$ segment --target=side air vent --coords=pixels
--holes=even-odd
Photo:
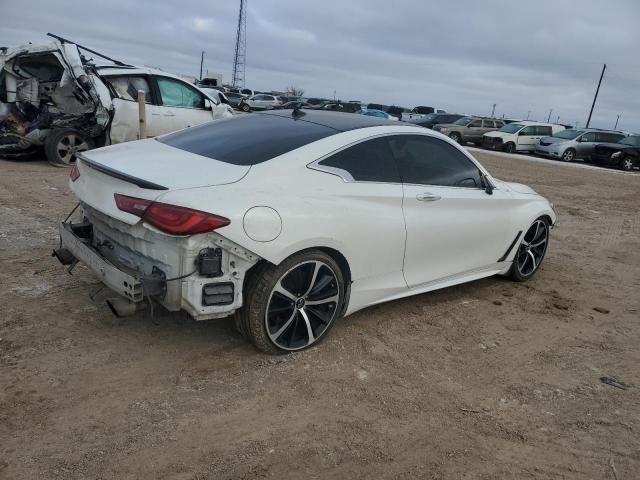
[[[230,281],[225,283],[211,283],[203,285],[202,300],[202,305],[207,306],[228,305],[233,303],[234,299],[234,284]]]

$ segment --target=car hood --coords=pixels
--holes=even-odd
[[[523,194],[540,195],[529,186],[524,184],[517,183],[511,182],[507,182],[494,178],[495,183],[500,187],[504,188],[506,190],[514,192],[519,194]]]
[[[514,135],[514,134],[503,132],[496,131],[492,131],[492,132],[485,133],[484,136],[490,137],[494,137],[501,138],[508,137]]]

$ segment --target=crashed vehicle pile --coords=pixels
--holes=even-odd
[[[11,50],[4,48],[0,49],[0,157],[17,158],[29,156],[42,147],[50,163],[61,166],[74,164],[77,153],[96,147],[138,139],[139,123],[137,100],[138,90],[145,92],[147,108],[147,136],[155,136],[232,114],[229,107],[210,97],[179,77],[155,69],[134,67],[112,59],[89,49],[54,36],[56,40],[44,45],[24,45]],[[109,61],[112,65],[97,65],[79,51],[85,50]]]

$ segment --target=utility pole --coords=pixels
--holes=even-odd
[[[619,119],[621,116],[621,114],[618,114],[617,117],[614,128],[614,130],[616,130],[618,125]]]
[[[204,53],[206,52],[202,51],[201,56],[200,71],[199,80],[202,80],[203,67]]]
[[[238,88],[244,87],[245,83],[245,73],[246,49],[246,0],[240,0],[240,5],[237,28],[233,70],[232,79],[232,86]]]
[[[496,105],[494,102],[491,115],[491,118],[494,118]]]
[[[556,123],[557,124],[559,124],[560,116],[557,116]]]
[[[529,110],[527,114],[527,116],[526,120],[529,120],[531,111]]]
[[[550,109],[547,120],[547,123],[549,123],[551,115],[553,111],[553,109]]]
[[[606,64],[604,64],[594,97],[593,101],[588,118],[586,126],[587,129],[589,127],[592,115],[595,105],[599,91],[603,78],[606,68]]]

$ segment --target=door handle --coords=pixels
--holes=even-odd
[[[427,202],[431,202],[436,201],[441,199],[441,196],[433,194],[429,192],[423,192],[425,193],[420,193],[416,195],[416,199],[419,201]]]

